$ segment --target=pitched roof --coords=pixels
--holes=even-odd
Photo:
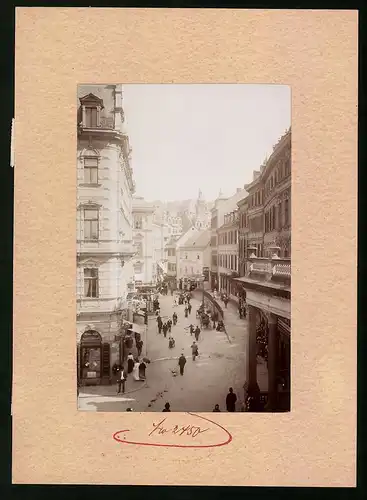
[[[168,247],[175,248],[177,244],[178,238],[173,236],[172,236],[168,242],[166,243],[165,247],[168,248]]]
[[[209,230],[205,230],[193,235],[188,241],[182,245],[182,248],[194,247],[199,248],[204,248],[208,246],[210,242],[211,235]]]

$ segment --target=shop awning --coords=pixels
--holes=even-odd
[[[132,327],[129,328],[129,330],[133,331],[135,333],[143,334],[144,332],[144,326],[133,323],[132,322]]]
[[[144,317],[145,315],[145,311],[140,310],[136,312],[133,314],[137,314],[136,315]],[[136,326],[140,326],[142,325],[138,325]]]

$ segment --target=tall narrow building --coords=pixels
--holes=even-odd
[[[131,314],[128,309],[126,300],[128,291],[133,285],[134,277],[132,258],[134,253],[132,231],[132,197],[135,189],[131,164],[131,150],[125,128],[125,120],[123,108],[123,87],[119,85],[82,85],[78,87],[77,192],[77,315],[78,377],[82,384],[93,384],[110,383],[112,365],[120,360],[120,343],[116,341],[121,320],[130,318]]]

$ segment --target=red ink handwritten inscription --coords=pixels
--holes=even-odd
[[[229,444],[232,440],[231,434],[223,427],[219,424],[205,417],[191,413],[187,413],[193,417],[193,422],[182,425],[175,423],[176,417],[170,416],[156,420],[148,431],[145,438],[141,439],[137,431],[125,429],[117,432],[113,434],[113,439],[120,443],[147,446],[173,447],[182,448],[207,448],[223,446]],[[205,426],[202,425],[205,421]]]

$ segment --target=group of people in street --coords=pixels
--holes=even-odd
[[[196,342],[200,340],[199,339],[201,333],[201,329],[197,325],[196,327],[192,324],[189,325],[190,335],[195,337]]]
[[[126,382],[130,373],[135,381],[142,381],[146,380],[146,367],[148,362],[147,358],[139,359],[139,357],[134,357],[132,353],[130,352],[127,357],[127,369],[123,366],[115,364],[113,368],[113,372],[117,377],[117,393],[120,394],[120,393],[124,394],[125,390]]]
[[[236,411],[236,407],[237,397],[232,387],[230,387],[228,393],[226,397],[226,406],[227,412],[234,412]],[[171,412],[170,406],[170,402],[166,402],[164,407],[163,412]],[[213,410],[213,412],[221,412],[219,404],[216,404]],[[245,406],[241,406],[241,411],[245,411]],[[183,367],[184,365],[186,363],[183,363]]]

